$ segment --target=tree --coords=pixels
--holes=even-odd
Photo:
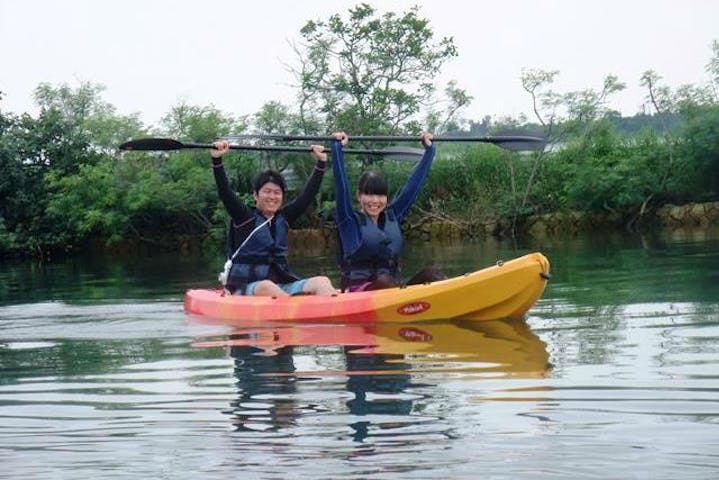
[[[435,88],[432,82],[446,60],[458,55],[452,38],[443,38],[435,43],[428,19],[419,18],[417,6],[400,15],[391,12],[380,16],[370,5],[361,4],[349,10],[347,19],[336,13],[326,21],[308,21],[300,31],[305,45],[296,49],[301,67],[292,70],[298,80],[301,119],[311,125],[318,118],[327,130],[341,128],[349,132],[378,133],[394,133],[419,130],[418,116],[424,108],[432,105]],[[450,117],[442,122],[447,125],[458,109],[467,104],[471,98],[453,84],[449,88],[449,107]]]
[[[65,195],[74,193],[72,189],[80,186],[105,192],[105,184],[72,181],[100,177],[87,174],[97,166],[104,164],[114,165],[117,145],[128,136],[135,136],[145,131],[136,115],[118,117],[113,106],[103,101],[100,96],[105,87],[83,82],[76,89],[65,84],[58,86],[42,83],[35,89],[35,99],[41,111],[36,119],[26,114],[19,117],[3,117],[0,139],[0,161],[6,182],[0,182],[0,196],[2,232],[11,242],[2,242],[6,251],[35,252],[41,256],[50,249],[69,246],[83,233],[72,219],[91,206],[82,202],[61,202]],[[64,208],[52,208],[61,203]],[[58,179],[68,179],[65,184]]]
[[[259,112],[255,113],[252,118],[252,124],[257,133],[266,134],[298,134],[303,132],[303,123],[299,115],[293,113],[289,106],[276,101],[271,101],[264,104]],[[306,155],[271,153],[262,154],[265,166],[283,172],[291,166],[292,173],[299,173],[303,180],[307,177],[313,168],[308,163]]]
[[[577,144],[580,155],[599,143],[605,143],[609,133],[603,118],[612,111],[608,108],[608,97],[626,87],[615,75],[608,75],[604,78],[601,90],[588,89],[561,93],[553,91],[551,87],[559,71],[537,70],[531,69],[522,71],[521,80],[523,88],[531,96],[533,113],[543,129],[543,135],[549,146],[560,144],[572,138]],[[512,233],[519,215],[529,213],[530,198],[539,169],[547,155],[547,149],[534,153],[527,175],[523,193],[519,196],[515,179],[515,168],[507,155],[507,164],[510,172],[512,195],[515,199],[515,207],[512,222]]]
[[[114,152],[119,144],[130,138],[144,135],[148,132],[139,118],[139,112],[128,115],[118,115],[115,107],[101,98],[101,94],[106,90],[104,86],[83,81],[78,87],[74,88],[66,84],[62,84],[56,87],[48,83],[41,83],[35,90],[34,95],[36,102],[41,110],[40,118],[52,115],[61,123],[67,137],[81,139],[88,146],[95,150],[107,153]]]
[[[677,178],[687,189],[692,198],[697,198],[703,201],[707,199],[716,199],[719,194],[719,134],[719,105],[708,106],[704,105],[685,110],[685,119],[682,131],[683,142],[679,146],[678,153]]]
[[[182,102],[171,108],[170,112],[162,118],[161,125],[164,133],[178,139],[195,142],[210,142],[219,137],[244,131],[248,125],[246,117],[235,118],[225,114],[212,105],[206,107],[194,106]]]
[[[467,123],[466,121],[457,117],[459,111],[470,104],[473,98],[465,91],[457,87],[457,81],[451,80],[445,89],[445,94],[447,99],[446,103],[447,105],[444,111],[431,107],[425,122],[427,130],[439,134],[449,131],[461,130],[461,124]]]
[[[253,126],[259,132],[265,134],[292,134],[298,132],[299,120],[291,111],[290,107],[274,100],[264,104],[259,111],[253,115]]]
[[[20,144],[14,134],[19,127],[19,119],[11,114],[5,115],[0,108],[0,170],[4,173],[0,177],[0,251],[14,249],[16,244],[15,228],[25,208],[30,203],[25,201],[26,197],[24,193],[26,185],[33,184],[27,178],[27,172],[22,165],[22,159],[17,150]],[[0,102],[2,99],[2,92],[0,92]]]
[[[667,182],[672,172],[674,164],[674,145],[676,141],[665,120],[668,115],[676,109],[676,103],[670,88],[660,83],[661,77],[654,70],[649,70],[644,72],[641,78],[641,85],[647,88],[647,99],[659,116],[662,121],[662,134],[668,155],[666,165],[663,166],[663,173],[657,191],[661,192],[665,190]],[[640,217],[644,212],[647,205],[654,195],[652,192],[643,203],[640,212]]]
[[[710,89],[713,95],[714,103],[719,103],[719,40],[713,40],[711,47],[713,54],[709,62],[706,66],[706,70],[710,77]]]
[[[591,136],[592,127],[595,122],[611,112],[608,106],[608,100],[611,95],[625,88],[625,84],[619,81],[618,77],[610,74],[604,78],[601,90],[589,89],[561,93],[553,91],[551,87],[559,71],[551,71],[531,69],[522,71],[521,80],[524,90],[530,94],[534,114],[544,130],[544,134],[549,144],[562,142],[570,135],[585,141]]]

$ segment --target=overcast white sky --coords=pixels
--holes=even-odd
[[[201,106],[214,105],[229,115],[253,114],[268,100],[293,103],[293,79],[286,66],[297,62],[290,44],[299,40],[299,30],[309,19],[324,19],[358,4],[360,0],[262,0],[258,1],[186,0],[0,0],[0,90],[5,94],[0,106],[3,111],[37,113],[31,93],[41,81],[77,87],[82,80],[105,85],[103,99],[114,105],[120,114],[139,112],[145,124],[153,125],[179,101]],[[503,116],[530,112],[529,100],[519,81],[523,67],[561,71],[555,88],[560,91],[600,87],[606,74],[615,74],[628,86],[610,105],[628,115],[638,112],[645,96],[639,84],[640,75],[649,68],[659,73],[667,85],[700,84],[709,80],[704,68],[711,58],[711,41],[719,38],[719,0],[381,0],[366,1],[381,11],[403,12],[414,5],[421,5],[420,14],[430,19],[436,37],[453,36],[460,55],[445,65],[438,87],[453,79],[475,99],[463,116],[479,121],[484,115]]]

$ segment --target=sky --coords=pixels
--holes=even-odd
[[[102,99],[115,106],[119,115],[138,113],[145,125],[156,125],[173,106],[182,102],[200,106],[213,105],[230,116],[256,113],[266,101],[294,102],[295,81],[288,67],[299,65],[292,45],[301,42],[299,31],[308,20],[321,20],[359,4],[360,0],[233,0],[0,0],[0,111],[38,114],[32,92],[41,82],[78,87],[83,81],[105,86]],[[639,112],[646,96],[639,79],[645,70],[656,70],[666,85],[703,84],[710,79],[704,68],[712,57],[711,42],[719,39],[719,1],[715,0],[365,0],[379,11],[402,13],[419,4],[421,16],[428,18],[436,39],[452,36],[460,54],[445,64],[436,82],[440,91],[451,79],[475,99],[462,116],[479,121],[486,115],[501,117],[532,113],[530,99],[520,82],[523,69],[559,70],[553,89],[559,92],[601,88],[605,76],[615,74],[628,88],[612,97],[609,106],[628,116]]]

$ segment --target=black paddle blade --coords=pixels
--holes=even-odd
[[[380,154],[384,156],[384,158],[389,160],[412,161],[417,160],[424,155],[424,149],[408,147],[394,146],[386,147],[380,150]]]
[[[544,149],[547,143],[545,139],[539,138],[527,137],[527,139],[521,139],[521,137],[516,137],[519,139],[505,140],[500,139],[494,143],[495,146],[511,151],[540,151]]]
[[[131,151],[162,151],[177,150],[185,148],[184,144],[176,140],[168,138],[145,138],[141,139],[131,140],[122,144],[118,147],[120,150]]]

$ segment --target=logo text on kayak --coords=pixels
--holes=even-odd
[[[412,315],[420,313],[430,309],[431,306],[429,302],[414,302],[403,305],[398,308],[397,312],[402,315]]]

